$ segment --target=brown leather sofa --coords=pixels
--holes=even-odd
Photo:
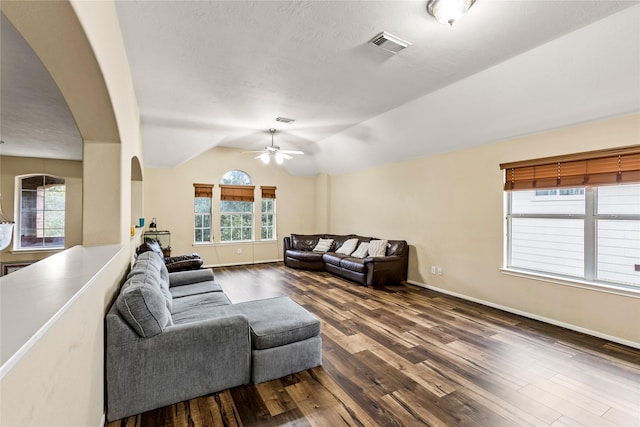
[[[148,240],[138,247],[136,251],[137,255],[147,251],[152,251],[158,254],[164,261],[168,271],[171,272],[183,271],[200,269],[203,264],[203,262],[199,254],[195,253],[178,256],[164,256],[161,248],[159,244],[156,240]]]
[[[359,243],[378,239],[354,235],[343,235],[321,234],[309,235],[293,234],[284,238],[283,257],[285,265],[292,268],[322,271],[327,271],[366,286],[377,287],[393,284],[399,284],[407,280],[408,260],[408,243],[403,240],[389,240],[385,256],[358,258],[334,252],[349,239],[357,237]],[[331,246],[327,252],[313,252],[320,238],[333,239]]]

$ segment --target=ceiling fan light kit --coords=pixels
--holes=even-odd
[[[451,26],[462,18],[477,0],[428,0],[426,8],[429,14],[433,16],[440,23]]]
[[[272,128],[268,130],[271,134],[271,145],[264,148],[266,149],[254,158],[259,159],[265,164],[269,164],[272,158],[279,165],[283,164],[285,160],[289,160],[293,158],[289,154],[301,155],[305,154],[301,151],[293,150],[281,150],[279,146],[274,146],[274,136],[276,129]]]

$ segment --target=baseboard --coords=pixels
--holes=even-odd
[[[228,267],[233,266],[250,265],[268,263],[282,262],[284,260],[282,259],[273,259],[275,260],[270,260],[250,261],[244,262],[228,263],[214,264],[204,265],[201,267],[205,268]]]
[[[630,347],[640,349],[640,343],[635,342],[622,339],[618,337],[612,336],[571,324],[559,321],[509,307],[461,294],[444,289],[414,281],[408,279],[407,283],[420,287],[480,304],[518,315],[575,331],[600,338]]]

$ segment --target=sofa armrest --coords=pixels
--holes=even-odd
[[[163,333],[151,338],[140,338],[122,343],[113,341],[113,337],[107,328],[106,369],[107,397],[107,419],[110,421],[229,388],[249,383],[251,368],[250,361],[251,351],[249,323],[244,315],[232,315],[226,317],[216,318],[168,327]]]
[[[214,280],[214,275],[212,270],[207,268],[208,269],[202,269],[182,271],[172,272],[169,273],[169,287],[179,286],[191,284],[201,282]]]
[[[386,256],[382,257],[370,257],[363,259],[366,266],[366,285],[374,287],[383,287],[387,284],[396,284],[406,280],[407,278],[407,265],[406,258],[401,256]]]

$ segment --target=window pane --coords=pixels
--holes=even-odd
[[[511,192],[512,202],[512,213],[517,214],[585,214],[585,199],[584,188],[577,188],[575,189],[563,189],[516,191]]]
[[[632,184],[630,185],[604,186],[597,189],[597,193],[598,205],[597,209],[599,214],[640,214],[640,184]]]
[[[64,226],[65,212],[63,211],[45,211],[44,218],[44,229],[48,229],[52,228],[64,230]],[[62,236],[63,234],[57,234]]]
[[[202,227],[202,216],[198,214],[196,214],[195,217],[195,226],[198,227]]]
[[[210,213],[211,209],[211,200],[210,198],[200,197],[196,197],[194,200],[194,211],[197,213]]]
[[[235,228],[231,230],[231,239],[235,241],[241,240],[242,237],[241,230],[240,228]]]
[[[221,215],[221,227],[230,227],[231,225],[231,216],[229,215]]]
[[[202,230],[198,229],[196,229],[195,232],[195,241],[197,242],[201,242],[202,240]]]
[[[44,209],[47,210],[56,210],[65,211],[65,190],[64,186],[55,186],[47,189],[45,192]]]
[[[211,227],[211,221],[210,214],[204,214],[202,218],[203,218],[203,226],[209,228]]]
[[[584,277],[584,221],[580,219],[551,219],[513,218],[511,226],[511,266],[578,277]]]
[[[635,271],[634,266],[640,263],[640,221],[602,220],[597,220],[597,276],[598,280],[627,284],[631,285],[640,286],[640,272]]]
[[[221,241],[230,241],[231,239],[231,229],[227,228],[223,228],[225,229],[221,229]]]
[[[204,229],[203,232],[203,239],[202,241],[206,242],[210,242],[211,240],[211,230],[209,229]]]
[[[241,216],[239,215],[231,215],[230,214],[232,227],[237,227],[241,226]]]
[[[243,228],[242,231],[242,239],[245,240],[251,240],[252,238],[252,232],[251,228]]]
[[[250,185],[252,184],[250,176],[246,173],[242,171],[238,170],[233,170],[226,173],[225,174],[222,179],[222,184],[233,185]]]

